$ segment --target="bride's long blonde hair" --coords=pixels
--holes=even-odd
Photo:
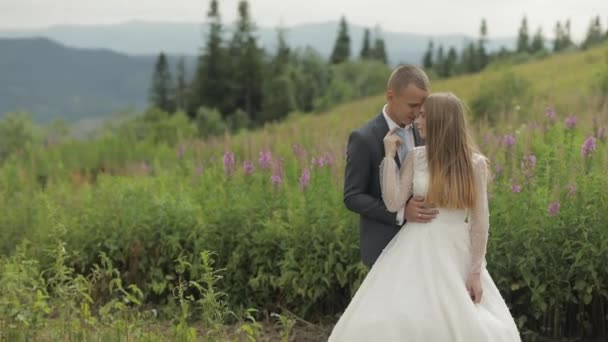
[[[475,208],[475,201],[476,187],[473,174],[473,155],[477,150],[468,132],[464,112],[464,106],[460,99],[451,93],[437,93],[429,96],[424,103],[424,113],[426,120],[425,138],[429,173],[429,184],[426,201],[439,207],[450,208]]]

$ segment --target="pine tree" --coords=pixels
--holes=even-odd
[[[587,33],[586,37],[582,45],[583,48],[586,49],[596,44],[600,43],[604,39],[601,25],[601,21],[599,16],[596,17],[592,19],[589,27]]]
[[[423,61],[423,66],[425,69],[429,69],[433,68],[434,63],[433,60],[434,49],[434,45],[432,40],[430,40],[428,46],[426,53],[424,54]]]
[[[272,71],[275,75],[283,73],[289,64],[291,56],[291,50],[286,41],[285,34],[286,36],[286,30],[283,28],[279,28],[277,31],[277,50],[276,55],[273,60],[273,69]]]
[[[570,20],[567,20],[565,25],[562,26],[559,20],[556,24],[555,31],[554,52],[562,51],[573,45],[570,34]]]
[[[532,40],[532,42],[530,48],[532,53],[535,53],[544,50],[544,38],[542,32],[542,28],[540,27],[539,26]]]
[[[175,93],[175,102],[177,110],[185,110],[186,108],[187,95],[188,91],[188,87],[186,77],[186,72],[185,61],[184,57],[181,57],[178,62],[177,67],[177,71]]]
[[[456,74],[457,70],[456,69],[458,61],[458,56],[455,48],[454,47],[450,47],[446,60],[445,65],[446,73],[445,77],[450,77]]]
[[[466,73],[470,73],[478,71],[478,57],[477,50],[475,44],[471,41],[464,50],[461,56],[461,69]]]
[[[376,27],[374,35],[375,37],[374,42],[374,46],[372,50],[372,58],[381,62],[385,64],[388,64],[388,59],[384,40],[382,37],[380,28]]]
[[[478,69],[480,70],[486,67],[489,61],[489,58],[485,46],[487,42],[487,33],[488,35],[486,19],[482,19],[480,30],[480,38],[478,42]]]
[[[527,19],[525,16],[522,20],[521,26],[519,30],[517,44],[517,50],[515,50],[519,53],[525,52],[529,52],[530,48],[529,47],[529,37],[528,30]]]
[[[278,44],[277,52],[271,63],[271,71],[264,80],[264,94],[268,95],[263,97],[262,110],[259,119],[262,122],[277,120],[283,118],[296,107],[295,92],[295,87],[289,72],[290,55],[291,53],[285,39],[285,29],[279,29],[277,34]],[[274,94],[281,94],[280,96],[272,95]]]
[[[367,27],[364,32],[364,35],[362,47],[360,54],[360,59],[364,59],[363,60],[372,58],[372,52],[370,39],[371,39],[370,35],[370,31]]]
[[[348,25],[346,20],[344,16],[340,20],[339,30],[338,34],[330,60],[332,64],[339,64],[348,61],[351,55],[351,48],[350,44],[351,42],[350,37],[348,31]]]
[[[172,78],[167,59],[163,51],[158,56],[152,80],[152,83],[150,91],[150,101],[153,105],[166,112],[171,113],[175,112],[175,103],[173,98],[174,90]]]
[[[558,52],[562,50],[564,48],[563,44],[564,38],[564,32],[561,23],[558,21],[556,24],[554,31],[555,36],[554,41],[553,50],[554,52]]]
[[[261,108],[264,71],[263,52],[257,45],[257,40],[254,35],[255,27],[251,19],[249,11],[249,3],[245,0],[240,0],[238,7],[239,16],[236,24],[236,28],[230,46],[229,50],[232,61],[232,66],[230,72],[230,91],[229,96],[223,96],[229,100],[232,107],[228,107],[227,113],[232,114],[238,109],[244,110],[254,123],[259,124],[261,120],[257,116]]]
[[[564,38],[563,44],[564,48],[567,48],[574,44],[571,38],[571,26],[569,18],[566,22],[565,27]]]
[[[437,56],[436,54],[434,65],[434,69],[438,76],[441,77],[446,77],[445,62],[445,58],[443,45],[440,45],[437,51]]]
[[[211,0],[210,7],[207,16],[210,22],[208,35],[206,41],[206,45],[203,52],[198,58],[197,69],[195,77],[192,86],[188,108],[188,113],[191,117],[195,117],[199,107],[203,106],[219,109],[223,116],[225,117],[230,104],[225,101],[225,97],[229,90],[228,78],[229,64],[228,56],[222,42],[222,25],[217,0]]]

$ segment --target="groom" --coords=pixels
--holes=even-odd
[[[348,209],[360,215],[360,249],[362,261],[371,267],[386,246],[406,221],[414,222],[428,222],[436,216],[437,212],[434,208],[426,207],[423,198],[411,198],[407,205],[395,214],[388,211],[382,199],[379,171],[379,167],[385,154],[383,140],[389,130],[395,127],[399,127],[396,132],[405,143],[401,147],[395,159],[399,167],[410,149],[424,144],[413,122],[418,117],[420,109],[430,90],[429,80],[424,71],[414,65],[403,65],[392,72],[388,81],[386,93],[386,104],[377,116],[360,128],[350,134],[348,142],[344,189],[344,203]]]

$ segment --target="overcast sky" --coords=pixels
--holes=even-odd
[[[319,22],[339,19],[344,14],[349,22],[369,26],[380,25],[384,31],[412,32],[431,35],[449,33],[461,33],[477,36],[481,18],[487,18],[490,37],[515,36],[523,16],[527,15],[531,32],[541,25],[547,37],[551,37],[556,21],[571,20],[573,38],[578,39],[584,36],[592,16],[601,15],[603,29],[608,25],[608,0],[442,0],[413,1],[401,0],[249,0],[253,17],[257,25],[274,27],[282,23],[286,27],[304,23]],[[62,24],[81,24],[88,25],[117,23],[132,20],[202,22],[210,0],[20,0],[0,0],[0,29],[23,28],[36,28]],[[220,0],[220,9],[223,20],[228,23],[235,19],[238,0]]]

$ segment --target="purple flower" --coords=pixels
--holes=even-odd
[[[505,135],[503,138],[503,146],[507,148],[510,148],[515,145],[516,141],[514,136],[509,134],[510,135]]]
[[[511,191],[514,193],[520,193],[522,191],[522,187],[519,185],[512,185],[512,187]]]
[[[604,140],[606,136],[605,127],[599,127],[597,131],[597,138],[603,141]]]
[[[596,139],[593,137],[589,136],[585,141],[581,147],[581,155],[584,157],[588,157],[596,148]]]
[[[568,188],[567,197],[571,197],[576,193],[577,189],[576,185],[574,184],[569,184],[567,188]]]
[[[274,186],[277,187],[282,183],[282,178],[280,174],[276,173],[271,176],[271,181]]]
[[[225,172],[228,173],[232,172],[233,169],[235,164],[235,158],[233,153],[231,152],[227,152],[224,154],[223,163]]]
[[[283,166],[284,158],[280,158],[280,159],[276,161],[273,174],[271,177],[272,184],[276,186],[274,187],[278,187],[282,182]]]
[[[553,107],[547,107],[545,111],[545,115],[552,124],[555,123],[556,119],[555,111]]]
[[[297,144],[293,144],[292,149],[295,156],[299,158],[305,158],[306,154],[306,151],[301,145]]]
[[[325,165],[329,165],[329,166],[333,165],[334,159],[332,155],[328,152],[325,152],[323,156],[324,162]]]
[[[272,156],[270,151],[261,151],[259,154],[259,163],[261,168],[264,169],[269,169],[271,166],[272,160]]]
[[[204,170],[202,165],[198,164],[200,165],[198,166],[196,171],[198,176],[201,176],[203,174],[203,170]]]
[[[535,167],[537,163],[537,159],[535,155],[531,154],[529,155],[524,156],[524,161],[525,167],[526,167],[532,170],[536,168]]]
[[[554,216],[558,215],[560,211],[560,207],[561,207],[559,202],[552,202],[554,203],[550,203],[548,207],[548,213],[550,216]]]
[[[312,164],[316,167],[322,167],[324,166],[325,162],[324,158],[321,157],[317,158],[313,157],[312,160]]]
[[[502,173],[503,169],[502,165],[499,163],[495,163],[495,172],[497,175],[501,173]]]
[[[310,170],[307,168],[305,168],[302,173],[300,177],[299,182],[301,190],[304,190],[308,185],[310,181],[311,175]]]
[[[255,169],[253,163],[247,160],[243,162],[243,168],[246,175],[252,175]]]
[[[566,120],[565,124],[568,129],[573,129],[576,127],[577,121],[576,117],[574,116],[569,116]]]
[[[528,162],[531,168],[535,168],[537,161],[537,159],[535,155],[528,155]]]
[[[178,150],[177,154],[178,158],[182,158],[185,152],[185,146],[183,145],[182,144]]]

